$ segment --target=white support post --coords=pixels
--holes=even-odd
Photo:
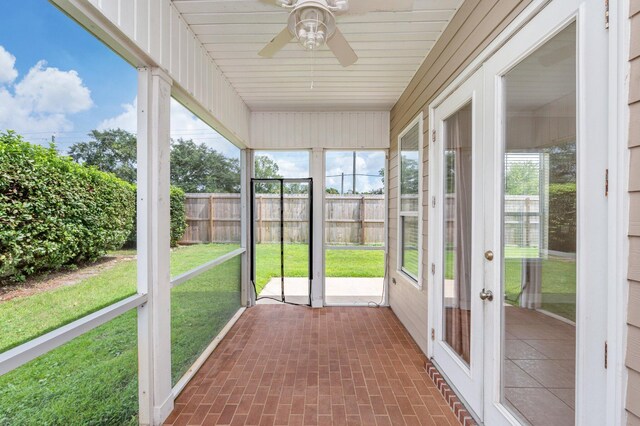
[[[253,156],[250,150],[244,148],[241,152],[240,164],[241,166],[241,247],[245,249],[242,259],[241,284],[242,282],[241,293],[241,304],[243,307],[252,306],[256,303],[251,282],[251,276],[252,246],[249,226],[254,226],[250,222],[250,203],[252,202],[250,192],[250,185],[252,173],[252,160]]]
[[[321,148],[314,148],[312,152],[311,170],[313,181],[313,245],[312,249],[313,257],[313,270],[311,296],[311,301],[312,307],[317,308],[323,307],[324,303],[324,277],[325,273],[324,262],[324,191],[324,150]]]
[[[171,382],[170,293],[170,252],[169,177],[170,135],[170,105],[172,80],[160,69],[139,68],[138,72],[137,151],[137,235],[138,293],[148,294],[148,301],[138,309],[139,393],[139,424],[144,425],[160,425],[173,409],[173,400]]]

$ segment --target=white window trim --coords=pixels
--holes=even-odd
[[[404,129],[398,136],[397,141],[398,158],[397,173],[398,178],[396,203],[397,211],[397,242],[396,265],[396,272],[417,288],[421,290],[423,286],[422,282],[423,268],[423,181],[423,177],[421,172],[423,169],[423,143],[424,121],[422,110]],[[416,278],[402,268],[402,217],[410,216],[417,216],[413,214],[402,214],[401,209],[401,195],[402,169],[401,165],[402,159],[401,155],[402,151],[401,140],[416,125],[418,125],[418,155],[419,173],[418,180],[419,184],[418,191],[418,210],[417,214],[418,222],[418,275]]]

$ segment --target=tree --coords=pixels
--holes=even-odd
[[[524,162],[513,162],[508,166],[505,178],[505,193],[509,195],[538,195],[540,187],[539,174],[539,164],[529,161]]]
[[[122,179],[131,183],[136,183],[136,154],[137,152],[135,135],[121,129],[113,129],[103,131],[93,130],[88,136],[92,139],[87,142],[81,142],[74,144],[70,147],[69,154],[76,162],[95,167],[102,171],[112,173]]]
[[[264,155],[256,155],[254,162],[254,174],[257,179],[279,179],[283,177],[279,172],[279,167],[273,159]],[[258,194],[280,194],[280,185],[277,183],[257,183],[255,187],[255,192]]]
[[[191,140],[179,139],[171,143],[171,183],[187,192],[224,193],[236,193],[240,191],[240,166],[238,160],[227,157],[205,144],[197,144]]]
[[[236,193],[240,191],[240,165],[237,159],[229,158],[205,144],[197,144],[191,140],[179,139],[171,142],[171,168],[170,172],[171,184],[178,187],[186,192],[221,192]],[[84,142],[78,142],[70,147],[70,155],[76,162],[96,167],[100,170],[113,173],[118,177],[132,183],[136,183],[137,156],[136,146],[137,142],[135,135],[120,129],[113,129],[102,131],[93,130],[89,135],[91,140]]]
[[[402,158],[401,163],[401,194],[418,194],[419,190],[419,172],[418,161],[413,159],[407,158]]]

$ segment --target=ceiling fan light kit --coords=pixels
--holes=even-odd
[[[336,28],[335,17],[329,10],[321,7],[321,5],[310,5],[298,8],[290,14],[288,22],[288,29],[291,34],[294,34],[300,44],[307,50],[316,50],[325,44],[326,40],[334,35]]]
[[[309,51],[319,50],[325,43],[330,49],[343,67],[351,66],[359,59],[336,24],[336,14],[355,13],[359,14],[374,11],[387,11],[410,10],[413,6],[413,0],[396,0],[392,2],[387,0],[262,0],[287,9],[291,9],[286,27],[277,35],[259,52],[260,56],[271,58],[295,38],[303,48]]]

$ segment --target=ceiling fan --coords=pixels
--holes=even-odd
[[[361,14],[379,11],[405,11],[413,9],[413,0],[274,0],[261,0],[291,10],[286,27],[276,36],[259,52],[260,56],[270,58],[287,45],[294,38],[307,50],[313,51],[318,49],[326,43],[343,67],[349,66],[355,63],[358,57],[336,24],[336,15],[351,14]]]

